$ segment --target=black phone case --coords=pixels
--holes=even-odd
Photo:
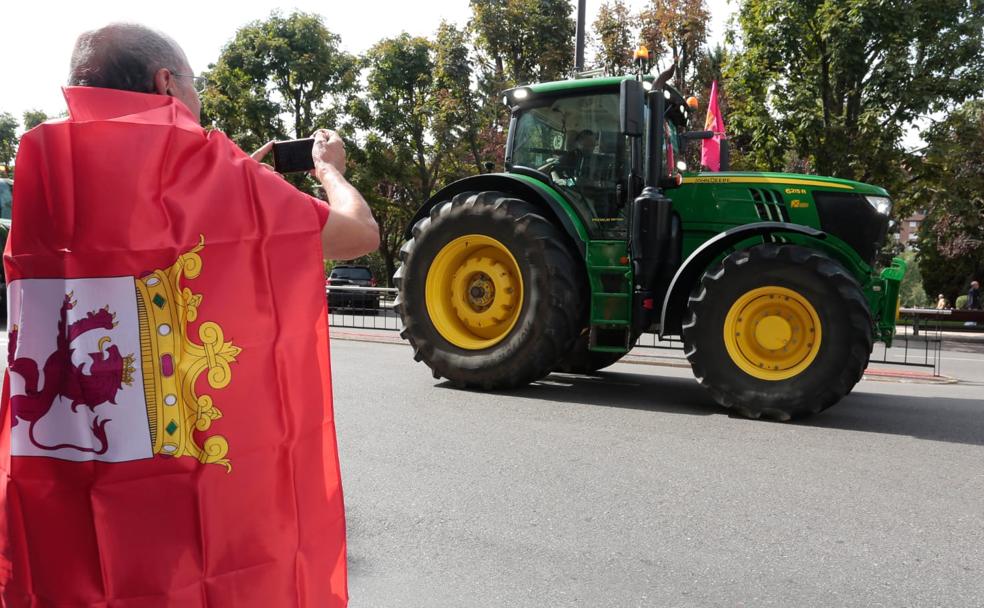
[[[284,173],[307,171],[315,168],[312,156],[313,138],[301,139],[275,142],[273,147],[274,159],[274,167],[277,172]]]

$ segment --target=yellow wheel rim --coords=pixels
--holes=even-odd
[[[727,351],[732,360],[741,370],[758,379],[770,381],[778,381],[795,377],[810,366],[819,352],[822,336],[820,319],[816,311],[807,298],[792,289],[775,286],[767,286],[748,291],[733,303],[726,317],[724,325],[724,340]]]
[[[499,241],[483,235],[466,235],[451,241],[440,250],[432,262],[426,277],[425,292],[427,310],[433,324],[441,336],[455,346],[470,350],[486,349],[502,341],[514,327],[523,305],[523,283],[519,266],[510,251]]]

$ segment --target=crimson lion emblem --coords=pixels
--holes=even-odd
[[[105,427],[112,419],[95,417],[90,427],[100,446],[96,448],[69,444],[45,445],[36,438],[34,430],[38,421],[48,414],[58,397],[70,402],[69,406],[74,413],[81,404],[92,410],[105,403],[116,404],[116,395],[123,386],[132,384],[134,354],[123,357],[115,344],[103,350],[104,344],[112,341],[107,336],[99,340],[99,351],[88,353],[90,360],[88,372],[83,364],[73,364],[74,344],[81,335],[98,330],[111,331],[116,325],[115,315],[108,307],[88,312],[86,316],[69,324],[67,320],[68,312],[76,306],[70,293],[65,295],[55,332],[57,348],[47,358],[43,366],[44,384],[39,386],[40,376],[37,361],[26,357],[15,357],[19,332],[16,326],[10,331],[8,347],[8,364],[10,371],[18,374],[24,379],[25,393],[12,396],[12,427],[23,421],[29,425],[28,436],[36,447],[47,450],[70,449],[102,455],[109,447]]]

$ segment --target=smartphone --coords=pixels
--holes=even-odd
[[[273,148],[274,160],[274,168],[277,172],[286,173],[307,171],[315,168],[312,156],[314,138],[306,138],[293,140],[274,142]]]

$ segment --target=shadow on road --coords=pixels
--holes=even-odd
[[[562,374],[552,374],[543,380],[516,391],[516,395],[561,402],[694,415],[709,415],[725,413],[699,385],[695,379],[615,372],[603,372],[593,376]]]
[[[964,399],[906,396],[855,392],[822,414],[792,424],[797,426],[848,430],[906,436],[929,440],[974,445],[984,445],[984,399]],[[597,376],[554,374],[539,382],[509,392],[510,395],[557,402],[632,409],[685,415],[730,415],[727,411],[718,406],[694,379],[615,372],[604,372]],[[440,383],[440,387],[451,388],[450,383]]]
[[[803,426],[808,426],[910,436],[921,439],[984,446],[984,393],[981,399],[964,399],[886,395],[870,393],[853,393],[831,409],[819,415],[799,423]]]

